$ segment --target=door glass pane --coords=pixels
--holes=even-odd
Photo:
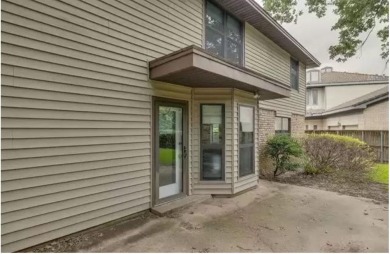
[[[206,22],[207,26],[211,27],[221,32],[223,32],[223,11],[213,4],[209,2],[207,2],[206,15]]]
[[[183,116],[182,108],[178,107],[159,106],[159,183],[160,187],[170,185],[172,184],[181,185],[182,167],[183,132],[182,118]],[[174,189],[181,189],[181,186],[177,186],[180,187]],[[171,193],[170,195],[177,194],[175,193]],[[160,199],[162,194],[160,193]]]
[[[208,28],[206,30],[206,38],[205,49],[209,51],[211,53],[216,55],[220,57],[223,57],[223,36],[220,34]]]

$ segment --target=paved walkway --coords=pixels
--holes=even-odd
[[[185,208],[167,217],[160,218],[152,217],[142,221],[138,226],[130,228],[126,223],[102,230],[93,244],[77,250],[83,252],[388,252],[388,205],[378,203],[372,200],[341,195],[336,193],[308,188],[265,181],[260,181],[259,188],[236,197],[228,199],[211,199],[192,207]]]

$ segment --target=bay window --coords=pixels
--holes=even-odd
[[[224,154],[225,136],[224,131],[225,126],[224,121],[224,104],[202,104],[201,107],[201,167],[201,180],[223,180],[224,176]]]
[[[255,128],[254,121],[254,107],[244,106],[240,106],[239,109],[239,175],[240,177],[248,175],[254,172],[254,126]]]

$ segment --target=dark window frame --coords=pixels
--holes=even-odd
[[[256,164],[255,157],[256,156],[255,151],[255,141],[256,141],[255,137],[256,131],[255,127],[256,127],[255,119],[256,110],[255,106],[251,105],[243,104],[238,104],[238,135],[239,133],[238,142],[238,168],[239,178],[251,175],[255,173]],[[241,144],[241,136],[240,123],[241,125],[240,116],[240,108],[242,107],[253,108],[253,142],[250,144]],[[246,148],[248,147],[252,147],[252,163],[253,167],[251,172],[244,174],[242,174],[240,166],[240,154],[241,148]]]
[[[291,118],[286,117],[275,117],[275,121],[276,119],[277,118],[281,118],[281,121],[282,125],[281,130],[277,130],[275,127],[275,134],[286,134],[290,135],[291,133]],[[288,119],[288,128],[287,132],[286,130],[283,130],[283,119]]]
[[[210,0],[205,0],[204,3],[204,40],[203,45],[207,52],[206,45],[207,38],[206,34],[206,30],[209,29],[213,32],[218,34],[222,36],[223,42],[223,56],[215,56],[221,58],[229,62],[240,66],[244,65],[244,23],[222,7],[214,1]],[[223,32],[217,30],[207,25],[207,5],[210,3],[218,8],[222,11]],[[227,22],[228,16],[239,23],[240,26],[239,31],[240,31],[241,43],[235,41],[228,37],[227,32]],[[227,44],[229,40],[233,43],[238,45],[240,50],[239,55],[239,62],[235,63],[227,59]]]
[[[290,58],[290,84],[291,88],[299,92],[299,61],[296,60],[292,58]],[[294,77],[293,68],[296,72],[296,74]]]
[[[199,142],[200,148],[199,152],[200,152],[199,156],[200,170],[200,180],[203,181],[225,181],[225,151],[226,135],[225,114],[225,104],[221,103],[201,103],[200,106],[200,117]],[[221,144],[202,144],[202,136],[203,114],[203,106],[222,106],[222,119],[223,139]],[[203,175],[203,150],[208,148],[218,148],[221,146],[222,151],[221,168],[221,179],[205,179]]]

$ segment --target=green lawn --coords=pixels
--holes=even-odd
[[[369,176],[372,181],[380,183],[387,184],[389,183],[389,165],[387,164],[376,164],[373,169],[370,173]]]
[[[160,148],[159,151],[159,155],[160,163],[164,165],[172,165],[175,160],[174,155],[175,157],[174,149],[166,148]]]

